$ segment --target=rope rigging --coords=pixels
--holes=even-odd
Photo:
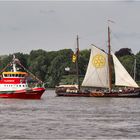
[[[17,65],[18,63],[25,71],[31,75],[31,77],[32,77],[41,83],[44,83],[33,74],[24,67],[20,62],[21,61],[17,61]]]
[[[10,66],[14,64],[18,64],[19,65],[28,73],[29,73],[29,74],[32,78],[36,80],[40,83],[42,84],[43,82],[39,79],[33,74],[22,65],[18,59],[15,59],[15,57],[13,57],[13,60],[8,64],[0,71],[0,75]]]

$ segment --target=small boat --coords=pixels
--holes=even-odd
[[[78,61],[79,57],[79,38],[77,34],[77,40],[76,38],[77,44],[76,52],[75,52],[72,57],[72,61],[76,64],[76,74],[77,84],[65,85],[63,84],[62,86],[62,84],[58,86],[55,87],[55,92],[57,96],[80,96],[82,95],[78,93],[81,93],[80,88],[79,73]]]
[[[29,75],[31,75],[39,81],[37,82],[41,85],[43,85],[43,82],[36,77],[32,74],[28,72],[24,71],[17,71],[19,70],[19,66],[26,70],[24,66],[20,63],[20,61],[13,56],[13,60],[1,71],[0,84],[0,98],[10,98],[27,99],[40,99],[45,90],[46,89],[42,86],[40,86],[30,87],[28,80],[29,79]],[[6,70],[7,68],[11,69],[7,71]],[[18,64],[18,68],[17,66]]]
[[[62,91],[62,90],[57,91],[57,88],[56,90],[56,94],[59,96],[65,96],[92,97],[140,97],[140,89],[138,85],[135,81],[126,70],[115,55],[111,50],[110,39],[110,29],[108,25],[108,53],[107,53],[103,50],[99,48],[94,45],[91,45],[91,52],[89,61],[86,73],[84,79],[82,83],[82,88],[78,83],[78,88],[74,90],[69,90],[69,87],[67,87],[67,89]],[[115,76],[115,87],[113,87],[112,80],[112,60],[114,64]],[[112,57],[113,59],[110,58]]]

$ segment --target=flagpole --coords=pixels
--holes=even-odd
[[[108,59],[109,73],[109,92],[111,92],[112,88],[112,73],[111,60],[111,51],[110,38],[110,28],[109,23],[116,23],[112,20],[108,20]]]
[[[79,57],[79,38],[77,34],[77,44],[76,57],[77,57],[76,62],[76,67],[77,77],[78,91],[80,91],[80,86],[79,73],[79,67],[78,63]]]
[[[111,92],[112,86],[112,75],[111,62],[111,51],[110,38],[110,29],[108,24],[108,58],[109,72],[109,92]]]

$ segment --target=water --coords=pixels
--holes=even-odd
[[[43,95],[41,100],[30,100],[8,99],[0,99],[0,139],[81,139],[114,139],[140,139],[140,98],[111,98],[77,97],[56,97],[54,91],[49,90]]]

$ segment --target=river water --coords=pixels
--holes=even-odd
[[[8,99],[0,99],[0,139],[55,139],[71,139],[69,140],[77,139],[81,140],[90,139],[140,139],[140,98],[105,98],[83,97],[56,97],[53,90],[47,90],[43,95],[41,100],[30,100]]]

